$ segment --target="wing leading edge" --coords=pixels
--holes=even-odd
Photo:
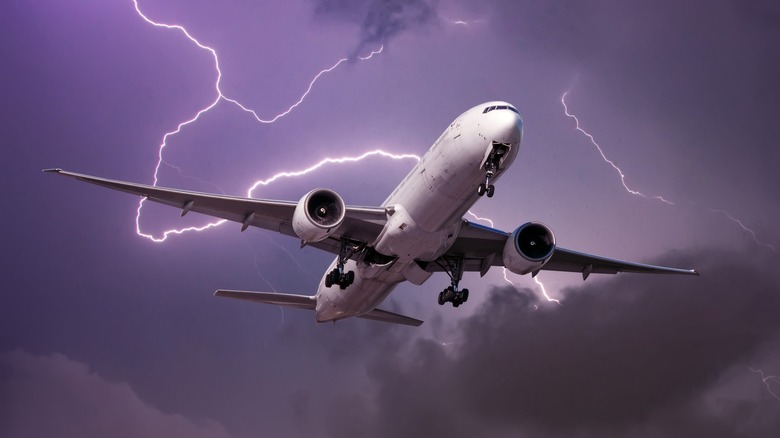
[[[153,186],[103,178],[56,169],[47,169],[43,171],[54,173],[104,187],[144,197],[148,200],[181,209],[183,216],[191,211],[235,222],[242,224],[242,231],[251,226],[266,229],[297,238],[292,226],[292,219],[297,203],[292,201],[268,200],[213,194]],[[309,244],[313,246],[337,254],[339,250],[339,239],[345,238],[361,242],[371,242],[379,235],[386,221],[386,214],[383,208],[347,206],[345,219],[341,226],[325,241]]]
[[[464,258],[464,270],[480,272],[483,276],[491,266],[503,266],[502,254],[505,243],[510,234],[497,229],[472,223],[464,220],[459,236],[445,256],[456,256]],[[585,279],[590,273],[615,274],[622,272],[660,274],[700,275],[694,270],[652,265],[619,260],[556,247],[549,261],[540,270],[572,272],[581,273]],[[438,263],[429,263],[425,269],[434,272],[443,270]]]

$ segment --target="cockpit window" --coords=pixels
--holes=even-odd
[[[497,106],[491,106],[487,107],[483,110],[483,114],[487,113],[494,110],[510,110],[518,114],[519,114],[518,110],[512,106],[510,105],[499,105]]]

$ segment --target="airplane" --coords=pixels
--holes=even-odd
[[[113,180],[55,169],[43,170],[108,188],[141,196],[149,200],[181,209],[182,217],[191,211],[240,223],[242,232],[251,226],[273,231],[300,239],[302,247],[308,245],[337,255],[320,281],[315,295],[301,295],[219,289],[215,296],[313,310],[317,323],[354,317],[419,327],[424,321],[378,308],[399,283],[407,281],[422,286],[435,272],[444,272],[450,277],[450,285],[437,294],[440,306],[448,302],[457,307],[469,300],[469,290],[459,286],[465,272],[478,272],[482,277],[493,267],[503,267],[515,274],[536,276],[541,270],[579,272],[585,281],[591,274],[614,274],[622,272],[699,275],[695,270],[657,266],[612,259],[558,247],[553,232],[541,222],[527,222],[510,233],[471,222],[463,217],[473,204],[483,196],[494,197],[496,182],[513,163],[522,141],[523,121],[516,107],[504,101],[492,101],[473,107],[459,116],[451,123],[417,164],[379,207],[347,206],[341,196],[332,190],[317,188],[303,195],[298,202],[259,199],[189,191]]]

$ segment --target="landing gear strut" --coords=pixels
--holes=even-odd
[[[494,176],[504,155],[509,151],[509,146],[501,143],[494,143],[493,148],[485,162],[484,166],[486,173],[486,178],[484,183],[480,183],[477,189],[478,196],[482,196],[486,194],[489,198],[494,196],[495,188],[493,184],[491,184],[491,180]]]
[[[355,274],[354,271],[345,272],[344,269],[346,261],[350,259],[355,253],[363,249],[363,245],[356,245],[343,238],[341,241],[341,246],[336,267],[325,276],[325,286],[330,287],[334,285],[338,285],[343,290],[353,283],[355,278]]]
[[[469,293],[468,289],[459,290],[458,286],[463,273],[463,257],[447,257],[442,260],[447,264],[445,265],[437,261],[437,262],[451,278],[451,285],[439,293],[438,298],[439,305],[443,305],[447,302],[451,302],[453,307],[457,307],[464,303],[468,300]]]

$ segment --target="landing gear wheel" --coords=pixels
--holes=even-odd
[[[444,295],[445,301],[452,301],[455,297],[455,293],[453,287],[452,288],[451,286],[446,289],[445,288]]]
[[[355,278],[355,274],[354,271],[349,271],[346,275],[346,281],[348,285],[354,284],[353,283]]]
[[[480,183],[477,189],[477,192],[479,196],[483,196],[486,192],[486,186],[484,183]],[[490,196],[489,194],[488,196]]]
[[[457,307],[461,304],[459,300],[456,299],[452,301],[452,303],[453,307]]]
[[[467,289],[463,289],[461,292],[461,302],[465,303],[468,299],[469,295],[469,290]]]
[[[338,269],[334,269],[327,274],[325,280],[325,286],[330,287],[334,285],[339,285],[343,289],[347,287],[350,283],[346,282],[350,275],[346,274],[343,277],[340,273]],[[350,272],[354,279],[354,274],[351,270]]]
[[[444,305],[446,301],[444,297],[445,291],[441,291],[438,296],[438,304],[440,305]]]
[[[488,198],[492,198],[494,194],[495,190],[494,184],[493,186],[492,184],[488,186],[486,191]]]

